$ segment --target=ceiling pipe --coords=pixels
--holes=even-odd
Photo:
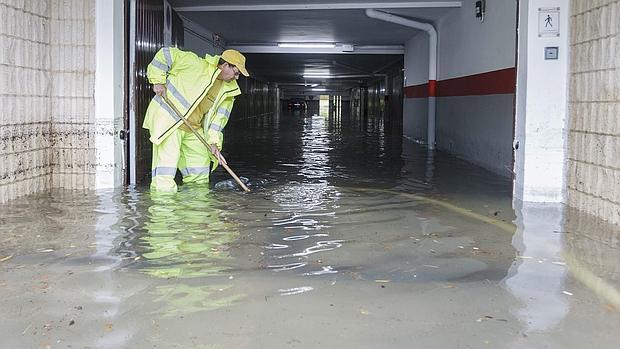
[[[430,150],[435,149],[435,131],[436,109],[436,93],[437,59],[437,32],[432,24],[415,21],[410,19],[371,9],[365,9],[366,16],[373,18],[425,31],[429,36],[429,54],[428,103],[428,112],[427,143]]]

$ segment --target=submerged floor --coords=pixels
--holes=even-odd
[[[140,187],[124,191],[74,192],[61,191],[19,199],[1,207],[0,252],[0,336],[5,348],[550,348],[617,348],[620,341],[620,316],[617,290],[620,285],[619,229],[557,206],[520,205],[512,210],[511,181],[443,154],[430,154],[423,148],[382,131],[382,124],[345,118],[286,114],[276,118],[230,125],[225,155],[239,175],[249,178],[253,191],[247,195],[230,186],[220,169],[210,189],[183,187],[172,195],[155,195]]]

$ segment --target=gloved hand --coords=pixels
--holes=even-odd
[[[166,88],[165,85],[161,84],[156,84],[154,85],[153,86],[153,91],[154,91],[156,95],[163,96],[164,96],[166,92]]]
[[[215,155],[220,163],[227,165],[227,163],[225,159],[219,150],[216,145],[211,144],[210,147],[210,149],[213,155]]]

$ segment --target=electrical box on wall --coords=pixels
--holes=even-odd
[[[558,58],[559,47],[545,47],[545,60],[557,60]]]
[[[484,21],[485,11],[485,0],[480,0],[475,2],[475,14],[476,18],[480,20],[482,22]]]

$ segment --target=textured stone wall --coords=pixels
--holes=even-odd
[[[570,113],[568,175],[568,201],[569,205],[615,224],[620,224],[620,37],[620,0],[602,0],[596,1],[576,0],[572,2],[571,24],[571,66],[569,107]]]
[[[51,0],[51,43],[50,47],[51,79],[51,114],[52,136],[51,140],[52,150],[52,176],[51,181],[52,187],[75,189],[94,188],[96,164],[94,97],[95,71],[95,43],[96,39],[95,24],[95,0]]]
[[[15,197],[47,189],[50,183],[51,165],[51,134],[50,91],[51,86],[50,75],[50,1],[26,1],[0,0],[0,202],[4,202]]]
[[[0,117],[0,203],[16,197],[56,187],[71,189],[93,188],[94,183],[95,154],[93,133],[94,127],[95,13],[95,0],[0,0]]]

